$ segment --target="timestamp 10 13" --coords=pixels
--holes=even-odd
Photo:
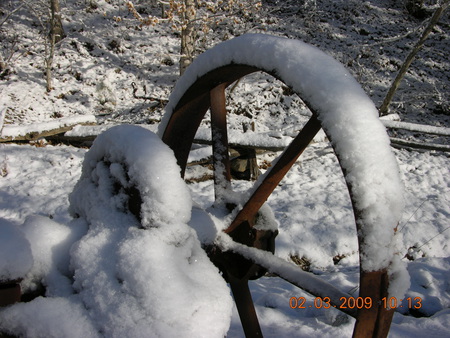
[[[289,306],[293,309],[300,308],[298,309],[315,308],[323,308],[352,309],[360,309],[364,308],[369,309],[373,307],[374,303],[371,297],[340,297],[339,304],[332,304],[330,297],[316,297],[313,301],[309,301],[304,297],[291,297],[289,301]],[[401,307],[419,309],[422,307],[422,297],[409,297],[402,299],[398,299],[395,297],[384,297],[377,303],[387,309]]]

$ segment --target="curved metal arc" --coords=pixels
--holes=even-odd
[[[387,336],[389,331],[392,318],[394,313],[394,309],[385,308],[386,303],[381,301],[384,297],[388,298],[388,277],[386,269],[372,272],[361,271],[360,280],[360,290],[359,297],[363,298],[370,297],[372,300],[372,307],[364,307],[358,310],[356,321],[353,333],[353,338],[366,337],[382,338]]]
[[[168,145],[172,150],[179,166],[181,170],[181,176],[184,177],[185,170],[187,165],[189,153],[197,130],[203,118],[210,106],[209,92],[207,92],[198,97],[192,99],[184,105],[175,110],[171,117],[162,137],[162,141]]]

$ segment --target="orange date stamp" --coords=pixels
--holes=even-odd
[[[332,304],[330,297],[316,297],[311,303],[304,297],[291,297],[289,300],[289,304],[290,308],[295,309],[317,308],[318,309],[322,308],[326,309],[330,308],[345,309],[368,309],[372,308],[374,304],[372,298],[368,297],[340,297],[338,304]],[[384,297],[377,303],[386,308],[394,308],[401,307],[416,309],[420,309],[422,306],[422,297],[409,297],[402,299],[398,299],[394,297]]]

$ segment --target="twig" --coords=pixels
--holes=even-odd
[[[0,134],[1,136],[1,132],[3,128],[4,119],[6,115],[7,107],[0,107]]]
[[[2,21],[0,22],[0,26],[2,26],[10,17],[12,15],[19,10],[26,4],[22,3],[21,5],[7,14],[6,18]]]
[[[450,229],[450,226],[445,229],[441,231],[430,239],[415,249],[417,250],[424,246],[424,245],[428,243],[435,238],[447,230]]]
[[[417,212],[428,199],[425,199],[413,213],[408,219],[404,225],[397,231],[400,232],[401,232],[410,221],[411,219]]]
[[[132,82],[131,85],[133,89],[133,97],[137,99],[142,99],[147,100],[154,101],[158,102],[161,106],[165,105],[168,101],[169,100],[163,99],[159,99],[154,97],[142,95],[137,95],[138,88],[135,82]]]

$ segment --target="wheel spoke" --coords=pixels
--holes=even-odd
[[[341,307],[342,302],[342,298],[349,298],[353,296],[340,290],[333,285],[308,272],[304,271],[297,266],[278,257],[269,252],[255,248],[252,248],[236,242],[225,235],[218,242],[220,249],[225,252],[230,251],[249,259],[255,263],[266,269],[270,272],[314,296],[329,299],[329,304],[341,311],[355,318],[357,317],[356,308],[345,307]]]
[[[230,287],[232,291],[241,321],[242,325],[246,338],[255,337],[263,337],[258,319],[256,313],[253,301],[251,295],[248,284],[248,280],[239,280],[230,276]]]
[[[228,84],[224,83],[217,86],[210,91],[211,111],[211,126],[213,153],[214,175],[214,180],[215,198],[217,202],[223,195],[223,190],[231,189],[230,180],[231,182],[230,165],[228,147],[227,122],[226,115],[226,109],[225,90]]]
[[[225,231],[226,233],[230,233],[238,227],[242,223],[250,221],[256,214],[285,175],[315,136],[321,127],[319,120],[313,115],[301,131],[280,157],[276,163],[267,174],[231,224]]]

